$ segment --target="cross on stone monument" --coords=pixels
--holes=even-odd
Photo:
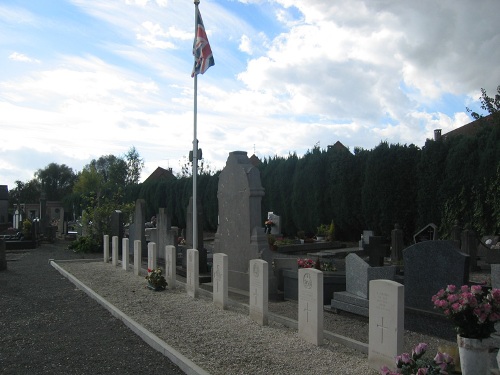
[[[312,311],[309,309],[308,302],[306,302],[306,308],[304,308],[304,311],[306,311],[306,322],[308,322],[308,313]]]
[[[385,318],[381,317],[381,322],[380,326],[377,322],[377,327],[381,329],[381,343],[383,343],[383,337],[384,329],[388,329],[388,327],[386,326],[384,326],[384,319]]]
[[[170,277],[170,258],[167,254],[165,261],[166,275],[168,277]]]
[[[221,281],[221,273],[219,268],[219,264],[217,264],[217,267],[215,272],[214,273],[214,277],[216,281],[216,292],[219,292],[219,281]]]

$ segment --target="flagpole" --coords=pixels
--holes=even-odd
[[[193,151],[193,169],[192,174],[193,178],[192,197],[192,204],[193,210],[192,214],[193,244],[193,249],[198,249],[198,238],[197,234],[198,230],[197,213],[197,178],[198,156],[197,124],[197,78],[198,74],[194,74],[194,120]],[[195,37],[197,34],[197,19],[199,0],[194,0],[195,8]]]

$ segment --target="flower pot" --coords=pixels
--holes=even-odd
[[[467,338],[457,335],[457,341],[459,349],[460,364],[462,375],[486,375],[490,374],[490,366],[489,349],[491,341],[490,338],[478,339]]]
[[[160,291],[164,289],[160,286],[155,286],[149,283],[148,282],[147,288],[148,286],[148,289],[155,291]]]

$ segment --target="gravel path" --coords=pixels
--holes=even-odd
[[[0,272],[0,373],[20,375],[27,374],[164,374],[184,374],[164,356],[150,347],[107,311],[81,291],[48,264],[48,259],[82,258],[74,253],[49,244],[44,244],[40,248],[23,252],[7,252],[8,270]]]
[[[325,339],[325,345],[317,347],[300,340],[296,331],[274,322],[262,327],[248,319],[248,308],[231,306],[226,312],[216,309],[209,298],[190,299],[181,287],[163,292],[153,292],[145,288],[145,278],[101,262],[81,263],[60,263],[59,265],[140,324],[212,374],[301,374],[311,372],[318,374],[378,374],[367,366],[367,355]],[[15,287],[19,280],[9,282],[7,290],[10,294],[4,294],[4,281],[9,273],[14,272],[25,262],[24,272],[36,265],[36,285],[32,287],[30,300],[37,301],[51,311],[50,325],[64,326],[65,340],[59,340],[59,345],[47,345],[34,358],[36,365],[26,369],[37,369],[53,362],[50,358],[56,354],[60,369],[73,363],[73,358],[78,352],[85,361],[74,373],[119,373],[151,373],[158,365],[162,372],[177,374],[164,368],[169,361],[163,357],[149,362],[136,352],[148,349],[131,349],[129,343],[135,336],[88,297],[77,290],[46,262],[48,258],[62,259],[76,256],[68,251],[55,250],[54,246],[44,245],[43,248],[32,251],[17,262],[9,262],[9,272],[0,274],[1,298],[0,312],[3,316],[18,315],[17,311],[23,308],[22,300],[6,309],[6,303],[16,294]],[[448,322],[406,314],[405,351],[422,341],[429,343],[429,355],[433,356],[439,345],[453,344],[453,331]],[[368,343],[368,319],[347,313],[335,314],[325,313],[325,330]],[[11,339],[1,336],[0,368],[16,373],[42,373],[46,371],[30,372],[18,372],[30,362],[21,353],[14,361],[3,355],[3,348]],[[298,308],[295,301],[270,302],[269,311],[296,320]],[[2,332],[9,332],[15,341],[23,337],[23,319],[4,322],[2,318]],[[58,335],[52,329],[41,329],[38,323],[28,328],[42,343],[49,333],[57,340]],[[56,308],[61,300],[82,305],[69,308]],[[90,354],[80,348],[80,342],[94,349]],[[36,315],[33,308],[27,310],[31,316]],[[156,355],[151,348],[149,355]],[[142,360],[134,366],[138,357]],[[82,337],[82,330],[88,336]],[[237,297],[244,302],[245,298]]]

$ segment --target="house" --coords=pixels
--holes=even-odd
[[[153,181],[164,180],[169,180],[175,178],[175,177],[172,172],[172,168],[165,169],[160,167],[156,167],[158,168],[149,176],[146,179],[143,183],[148,183]]]
[[[492,114],[473,121],[449,132],[441,135],[441,129],[436,129],[434,132],[434,140],[443,139],[445,140],[458,135],[474,136],[480,131],[484,128],[490,126],[500,126],[500,118],[499,114]]]

